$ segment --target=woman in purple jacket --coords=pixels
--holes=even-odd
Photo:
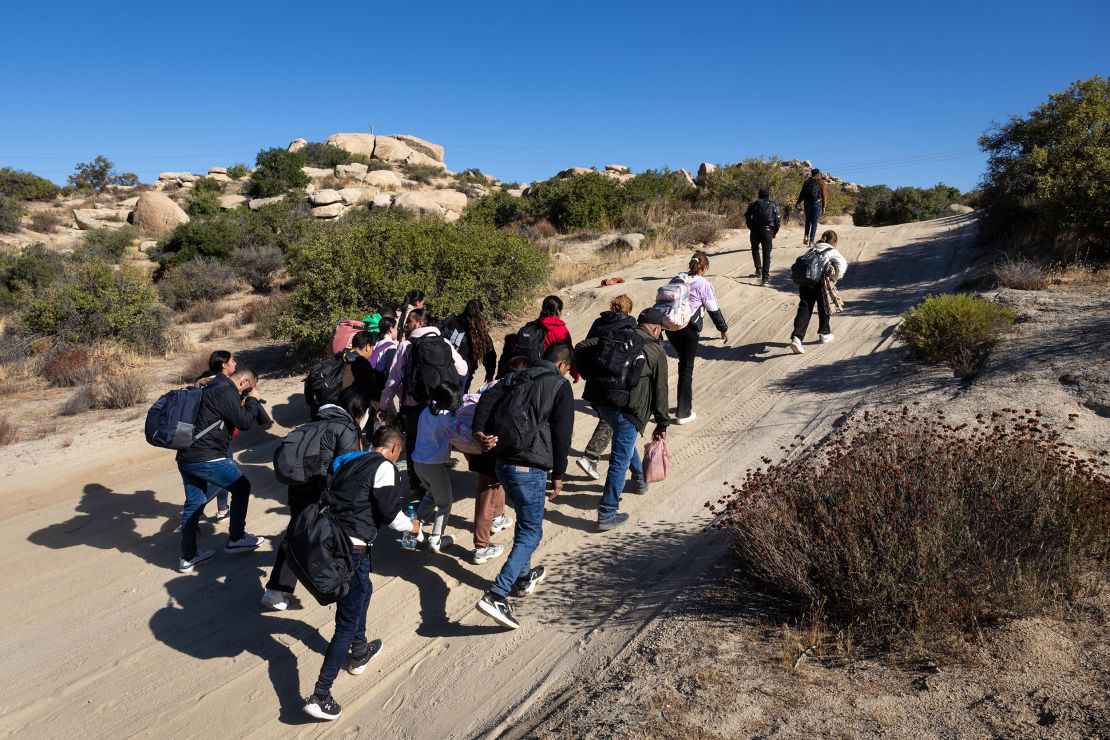
[[[691,258],[688,271],[689,296],[692,318],[686,327],[675,331],[667,330],[667,337],[679,357],[677,390],[678,402],[676,423],[680,425],[691,422],[697,417],[692,407],[693,368],[703,324],[703,313],[708,313],[723,342],[727,343],[728,325],[717,303],[713,286],[704,276],[709,266],[708,256],[699,250]]]

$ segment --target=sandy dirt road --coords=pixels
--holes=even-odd
[[[746,232],[737,232],[711,250],[710,274],[731,327],[728,347],[707,329],[695,373],[695,424],[671,428],[672,477],[645,496],[626,495],[622,508],[633,515],[629,526],[605,535],[592,532],[601,485],[584,479],[573,464],[564,494],[547,509],[544,541],[534,561],[548,567],[549,579],[516,609],[523,628],[507,633],[472,610],[502,561],[469,564],[473,495],[469,474],[454,473],[458,500],[450,524],[458,542],[439,556],[401,551],[394,536],[383,534],[375,548],[369,636],[384,639],[384,651],[360,678],[341,674],[333,691],[346,710],[338,723],[318,724],[301,715],[302,698],[311,692],[332,627],[333,611],[310,600],[284,613],[260,613],[258,602],[274,544],[286,524],[284,492],[268,470],[276,440],[305,415],[293,378],[265,384],[276,426],[239,437],[236,457],[255,484],[247,529],[269,539],[260,551],[232,556],[222,553],[187,576],[175,572],[182,487],[170,453],[147,446],[137,428],[115,431],[87,449],[8,471],[0,480],[0,599],[4,616],[0,639],[0,734],[19,737],[280,737],[337,734],[354,737],[445,738],[520,734],[519,718],[540,709],[582,676],[601,669],[669,599],[716,559],[722,546],[705,528],[705,502],[798,435],[820,435],[869,393],[878,393],[897,362],[890,337],[900,312],[923,296],[955,281],[974,256],[972,222],[962,217],[924,223],[882,228],[837,227],[850,268],[842,290],[848,309],[833,319],[835,343],[815,345],[816,316],[804,356],[791,355],[786,345],[797,298],[787,270],[801,250],[799,230],[784,230],[776,243],[772,287],[756,286]],[[629,292],[638,310],[651,301],[658,286],[685,266],[685,256],[643,262],[621,272],[626,284],[598,289],[593,281],[565,292],[568,325],[578,338],[614,294]],[[574,450],[582,450],[595,422],[583,403],[576,419]],[[202,543],[222,546],[225,524],[202,524]]]

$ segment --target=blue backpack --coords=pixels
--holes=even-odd
[[[157,447],[178,450],[188,449],[194,442],[221,425],[222,421],[218,420],[196,434],[195,427],[204,388],[199,387],[172,390],[157,399],[148,411],[145,426],[145,435],[148,443]]]

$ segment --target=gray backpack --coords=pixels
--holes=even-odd
[[[816,246],[812,247],[803,254],[797,258],[791,269],[791,278],[798,285],[813,287],[820,285],[823,277],[823,269],[825,262],[822,257],[831,247],[827,246],[821,250]]]
[[[334,419],[311,421],[292,430],[282,439],[275,451],[273,461],[275,475],[279,481],[285,485],[303,485],[315,478],[326,474],[321,447],[322,436],[330,424],[345,423]]]

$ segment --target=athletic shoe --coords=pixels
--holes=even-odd
[[[348,658],[345,665],[345,670],[352,675],[361,675],[365,670],[367,664],[374,658],[381,653],[382,642],[379,638],[368,642],[368,650],[364,655],[357,657],[352,654]]]
[[[797,337],[792,337],[789,345],[791,350],[795,354],[804,354],[805,351],[801,340]]]
[[[539,565],[531,569],[528,575],[518,579],[514,585],[510,595],[518,598],[530,595],[535,589],[536,585],[544,580],[546,575],[545,569],[543,565]]]
[[[491,534],[495,534],[509,528],[514,524],[512,518],[505,514],[503,514],[496,517],[494,517],[491,523]]]
[[[259,547],[262,542],[262,538],[250,534],[244,533],[244,535],[238,539],[228,541],[225,548],[227,552],[249,551]]]
[[[634,494],[643,495],[648,493],[650,489],[650,485],[644,480],[637,481],[633,480],[628,487],[628,491]]]
[[[191,572],[194,566],[198,564],[214,557],[216,551],[208,549],[200,549],[192,559],[188,560],[181,558],[177,569],[180,572]]]
[[[628,513],[618,512],[607,517],[599,516],[597,524],[597,530],[602,532],[611,530],[619,527],[626,523],[630,517]]]
[[[488,591],[476,604],[476,609],[508,629],[517,629],[520,625],[519,621],[514,617],[511,607],[505,598]]]
[[[760,285],[764,287],[769,286],[770,282],[768,278],[763,278],[760,283]]]
[[[691,411],[688,416],[678,418],[674,421],[678,425],[684,425],[690,423],[695,420],[697,416],[696,412]]]
[[[598,462],[586,457],[581,457],[576,461],[578,466],[593,480],[598,480],[600,477],[597,466]]]
[[[754,272],[748,276],[753,278],[761,276],[759,272]]]
[[[807,237],[803,237],[803,246],[809,246],[809,238]]]
[[[303,708],[304,713],[310,716],[318,719],[331,721],[339,718],[342,713],[342,708],[330,694],[324,698],[320,698],[314,695],[308,699]]]
[[[828,334],[819,334],[819,339],[822,344],[829,343],[834,340],[834,335],[830,333]]]
[[[501,544],[492,543],[489,545],[475,550],[473,557],[473,564],[482,564],[492,559],[499,557],[505,549]]]
[[[218,508],[216,514],[209,518],[212,521],[220,521],[226,519],[230,516],[230,507],[225,508]]]
[[[450,547],[454,541],[452,536],[448,535],[443,535],[439,536],[435,535],[429,535],[427,538],[428,548],[432,551],[438,553],[440,552],[442,548]]]
[[[268,588],[265,589],[260,603],[264,606],[274,610],[282,611],[288,608],[288,601],[287,596],[284,592],[272,590]]]

